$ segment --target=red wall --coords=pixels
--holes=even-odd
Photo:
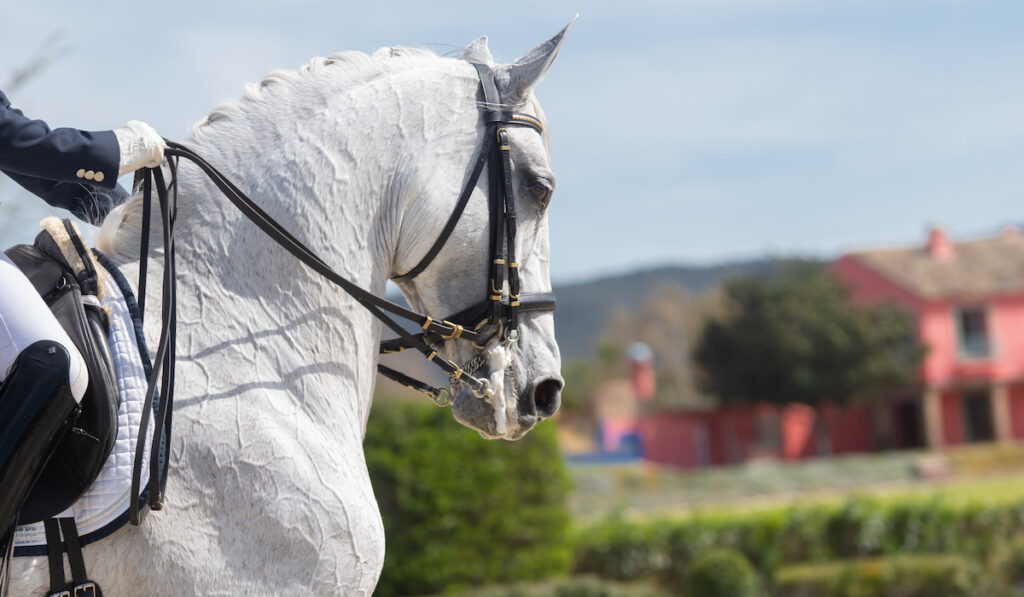
[[[999,379],[1006,381],[1024,378],[1024,296],[998,298],[992,302],[994,315],[990,323],[990,329],[995,341],[994,347],[999,365]]]
[[[1007,382],[1024,379],[1024,295],[962,297],[928,301],[918,297],[859,261],[855,255],[846,255],[833,264],[832,271],[849,286],[854,302],[869,303],[890,300],[904,306],[917,315],[919,338],[928,348],[921,370],[923,384],[932,387],[945,387],[968,381]],[[987,358],[964,360],[958,354],[958,332],[955,318],[956,308],[961,305],[982,305],[987,307],[989,315],[988,322],[992,356]]]
[[[941,394],[942,427],[943,431],[943,443],[946,445],[954,445],[964,443],[963,431],[961,395],[952,391],[948,391]]]
[[[831,442],[831,450],[833,454],[870,451],[874,448],[872,419],[868,408],[854,405],[843,408],[829,404],[821,409]]]
[[[754,456],[767,455],[791,460],[814,456],[817,452],[813,432],[815,419],[819,415],[809,406],[798,404],[792,404],[780,409],[765,405],[725,408],[704,412],[680,413],[664,413],[643,417],[638,424],[644,456],[649,461],[689,468],[698,467],[697,444],[701,435],[700,428],[705,430],[708,464],[719,465],[742,462]],[[822,410],[826,429],[829,435],[832,454],[872,450],[872,429],[867,410],[859,407],[842,408],[827,404]],[[755,421],[758,412],[777,415],[780,427],[780,444],[774,452],[767,454],[757,452],[763,448],[756,445]]]
[[[1011,421],[1011,433],[1013,438],[1024,439],[1024,385],[1018,384],[1009,387],[1008,395],[1009,403],[1009,410]]]
[[[688,417],[665,414],[642,418],[638,425],[645,459],[654,462],[674,465],[686,468],[694,468],[698,465],[694,446],[696,425],[701,425],[701,421]]]

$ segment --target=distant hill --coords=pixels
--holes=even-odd
[[[597,279],[593,281],[554,286],[558,302],[555,319],[556,333],[563,360],[581,359],[591,356],[594,341],[606,327],[609,319],[617,308],[629,308],[642,302],[652,290],[664,285],[677,285],[695,293],[707,291],[729,276],[770,275],[778,270],[784,260],[767,258],[704,266],[666,266]]]

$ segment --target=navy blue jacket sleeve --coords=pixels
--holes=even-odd
[[[11,179],[30,192],[42,198],[51,205],[69,210],[77,217],[93,225],[99,225],[110,211],[129,197],[128,192],[118,184],[111,189],[87,184],[59,182],[24,176],[8,171],[4,171]]]
[[[0,169],[21,185],[52,205],[70,210],[77,216],[90,221],[101,219],[113,205],[112,201],[122,200],[125,194],[116,184],[119,165],[119,145],[112,131],[91,132],[68,128],[50,129],[45,122],[28,118],[12,107],[4,94],[0,90]]]

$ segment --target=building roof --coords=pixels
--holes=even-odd
[[[925,247],[867,251],[852,253],[852,257],[893,282],[922,298],[935,299],[958,297],[977,297],[1024,293],[1024,235],[1011,228],[998,237],[959,243],[951,243],[940,229],[932,229],[928,243]]]

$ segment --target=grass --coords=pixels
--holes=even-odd
[[[574,517],[583,521],[615,514],[635,517],[684,515],[688,513],[789,507],[796,502],[839,502],[853,495],[869,495],[879,497],[917,495],[926,500],[938,495],[949,501],[999,503],[1024,499],[1024,445],[1002,445],[989,444],[952,448],[937,455],[947,460],[953,476],[937,480],[922,478],[916,465],[921,458],[934,458],[936,454],[910,451],[852,455],[792,462],[768,461],[688,472],[644,463],[607,466],[579,466],[570,469],[576,486],[569,503]]]
[[[475,588],[469,591],[449,595],[449,597],[670,597],[671,594],[663,590],[651,582],[640,582],[620,583],[587,576],[578,576],[570,579],[565,579],[534,583],[522,583]]]

